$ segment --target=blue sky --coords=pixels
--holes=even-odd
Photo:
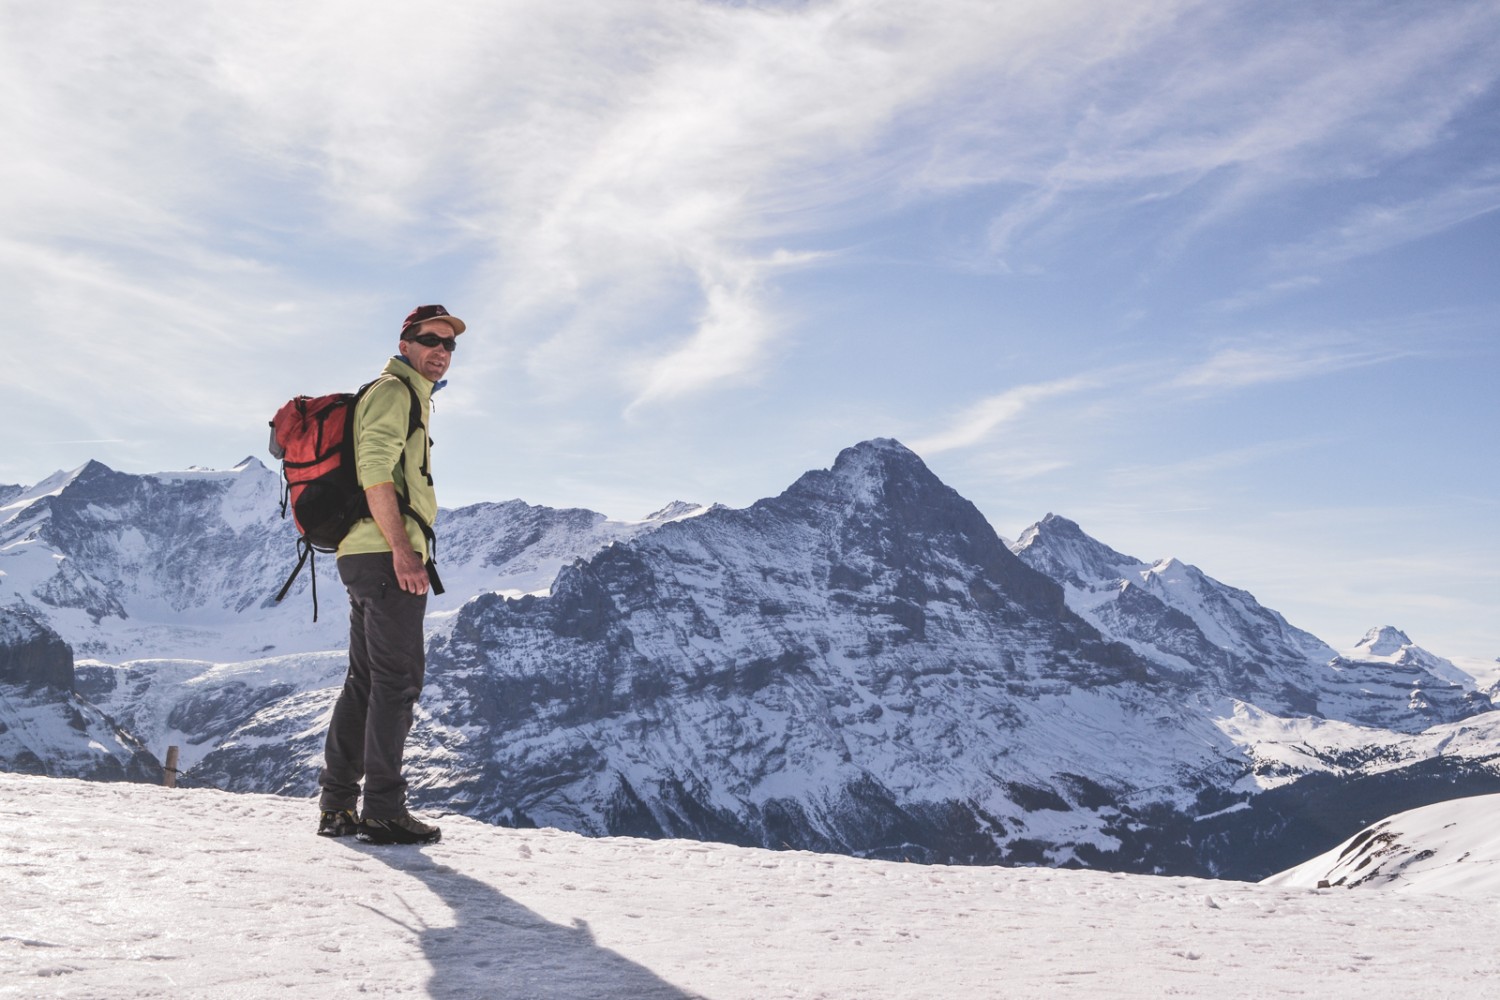
[[[1444,656],[1500,657],[1500,338],[1496,265],[1500,236],[1500,3],[1105,2],[953,0],[710,3],[687,0],[516,0],[415,6],[371,1],[242,3],[3,3],[0,284],[13,320],[0,380],[0,482],[30,483],[93,457],[127,472],[228,465],[265,449],[265,420],[287,396],[356,386],[377,370],[410,306],[439,300],[470,323],[434,423],[443,504],[514,498],[635,518],[676,499],[747,505],[872,436],[898,437],[1011,538],[1050,510],[1142,559],[1176,556],[1248,591],[1339,648],[1388,623]]]

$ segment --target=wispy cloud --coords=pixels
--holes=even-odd
[[[1314,436],[1296,439],[1263,441],[1247,446],[1215,450],[1184,459],[1146,464],[1129,464],[1112,467],[1107,472],[1108,483],[1128,495],[1150,495],[1169,490],[1180,496],[1211,496],[1213,491],[1204,491],[1204,484],[1220,481],[1228,473],[1257,466],[1327,444],[1324,439]],[[1202,505],[1177,508],[1181,511],[1210,509]]]
[[[1447,129],[1495,83],[1500,42],[1500,13],[1486,4],[1455,4],[1440,9],[1386,9],[1377,16],[1349,19],[1313,5],[1269,11],[1259,5],[1181,5],[1164,19],[1169,30],[1139,30],[1114,57],[1078,66],[1047,106],[1056,116],[1039,141],[1021,142],[1026,159],[1000,152],[1018,147],[988,141],[965,163],[964,183],[1016,181],[1023,193],[995,216],[988,229],[990,251],[1003,258],[1052,244],[1131,205],[1181,200],[1189,208],[1175,224],[1183,237],[1247,211],[1285,191],[1363,175],[1442,140]]]
[[[1380,364],[1410,356],[1411,351],[1392,348],[1373,348],[1351,344],[1312,341],[1289,343],[1268,342],[1224,347],[1205,361],[1189,368],[1170,380],[1168,387],[1207,391],[1215,391],[1311,378],[1346,370]]]
[[[988,439],[1003,426],[1017,419],[1039,402],[1097,387],[1105,380],[1100,376],[1085,375],[1048,382],[1012,388],[979,401],[958,414],[947,427],[910,443],[914,451],[926,455],[974,446]]]
[[[328,259],[390,275],[411,264],[443,260],[537,378],[618,393],[624,407],[678,400],[753,375],[775,360],[785,325],[775,307],[773,278],[826,248],[831,230],[987,190],[985,259],[1005,262],[1131,204],[1178,198],[1229,172],[1241,200],[1313,178],[1351,174],[1430,143],[1500,72],[1492,53],[1500,19],[1491,3],[1390,10],[1356,20],[1317,6],[1279,9],[1185,0],[1104,7],[1084,0],[1001,4],[985,0],[842,1],[786,5],[584,0],[449,3],[421,11],[390,0],[326,0],[297,6],[196,4],[186,9],[91,4],[37,5],[8,12],[13,28],[0,43],[0,79],[14,99],[0,109],[10,151],[0,167],[0,224],[19,243],[75,253],[180,307],[205,289],[238,288],[247,300],[314,301],[353,285]],[[1338,257],[1378,229],[1391,237],[1488,209],[1494,184],[1479,183],[1384,218],[1352,218],[1347,231],[1305,251],[1314,258]],[[144,307],[123,313],[129,322],[159,315]],[[221,314],[208,328],[243,334]],[[384,302],[355,307],[361,321]]]
[[[1361,206],[1331,229],[1305,241],[1282,249],[1273,255],[1273,264],[1282,270],[1290,272],[1322,268],[1385,251],[1431,236],[1500,210],[1500,172],[1490,170],[1399,203]]]
[[[1223,345],[1203,360],[1187,362],[1164,358],[1143,360],[1132,365],[1094,371],[1046,382],[1014,387],[982,399],[958,411],[941,429],[912,441],[913,449],[926,455],[990,444],[999,431],[1035,414],[1041,403],[1064,397],[1084,397],[1070,400],[1066,415],[1070,423],[1084,422],[1092,427],[1130,421],[1127,414],[1165,407],[1180,409],[1205,395],[1325,376],[1414,356],[1412,349],[1393,346],[1372,346],[1344,336],[1247,339]],[[1276,443],[1214,454],[1194,461],[1206,463],[1203,472],[1259,461],[1265,454],[1304,444]],[[1042,472],[1068,464],[1055,455],[1043,463],[1030,463]],[[1169,476],[1195,471],[1185,464]],[[1122,471],[1127,478],[1146,473]]]

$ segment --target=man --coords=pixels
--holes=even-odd
[[[441,387],[464,324],[439,304],[414,308],[402,325],[397,352],[355,407],[353,424],[357,473],[371,515],[356,522],[338,548],[337,565],[351,604],[349,668],[330,723],[321,775],[319,836],[354,836],[375,844],[429,844],[440,840],[440,828],[411,816],[406,807],[406,783],[401,773],[404,746],[425,674],[424,620],[427,594],[435,580],[430,539],[437,504],[430,474],[430,393]],[[412,396],[420,403],[420,422],[412,426]],[[363,817],[355,811],[363,778]]]

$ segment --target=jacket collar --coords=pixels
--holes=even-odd
[[[401,378],[416,389],[420,395],[429,397],[433,393],[447,385],[448,379],[442,379],[435,383],[429,381],[425,376],[421,375],[404,355],[397,354],[393,356],[384,368],[384,373],[391,374]]]

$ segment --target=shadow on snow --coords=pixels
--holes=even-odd
[[[433,970],[428,994],[437,1000],[502,996],[525,997],[529,1000],[581,1000],[628,997],[634,1000],[703,1000],[700,994],[690,993],[663,980],[652,971],[596,943],[586,922],[577,918],[571,926],[554,923],[509,898],[490,885],[430,860],[416,848],[350,846],[421,882],[448,906],[453,916],[452,926],[425,926],[411,914],[389,914],[369,906],[377,914],[406,929],[417,938]]]

